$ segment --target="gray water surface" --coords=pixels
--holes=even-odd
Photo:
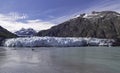
[[[46,47],[34,48],[11,48],[1,47],[0,50],[0,73],[120,73],[120,47],[68,47],[62,48],[50,47],[44,48]],[[33,49],[35,50],[32,50]]]

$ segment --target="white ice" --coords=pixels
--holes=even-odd
[[[95,46],[99,46],[112,45],[112,44],[114,41],[115,40],[109,39],[104,39],[90,38],[84,38],[78,37],[80,38],[76,37],[23,37],[25,38],[22,37],[18,38],[6,39],[4,43],[4,46],[9,47],[77,47],[89,45]]]

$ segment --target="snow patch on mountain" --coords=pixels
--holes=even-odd
[[[80,17],[88,19],[93,18],[101,18],[110,13],[112,14],[110,15],[118,16],[119,18],[120,14],[117,13],[112,11],[106,11],[98,12],[94,11],[91,13],[85,13],[77,15],[74,17],[72,18],[76,18]]]
[[[22,28],[21,30],[15,32],[16,35],[21,36],[32,36],[36,34],[37,33],[34,29],[30,28],[26,29]]]

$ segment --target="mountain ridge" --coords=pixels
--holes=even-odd
[[[3,38],[13,38],[18,36],[12,33],[6,29],[0,26],[0,37]]]
[[[87,15],[88,14],[83,13],[85,14],[80,14],[78,17],[71,19],[56,26],[53,26],[51,29],[45,30],[38,32],[37,36],[48,36],[63,37],[87,37],[102,38],[114,39],[115,38],[120,38],[120,13],[118,13],[114,11],[105,11],[97,12],[93,11],[92,13]]]
[[[0,26],[0,46],[1,46],[3,41],[7,38],[16,38],[18,36],[10,32],[6,29],[4,29],[4,28]]]
[[[20,30],[15,32],[16,35],[21,36],[33,36],[37,33],[34,29],[30,28],[27,29],[24,28],[20,29]]]

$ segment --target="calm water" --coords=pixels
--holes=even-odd
[[[82,47],[60,48],[51,48],[53,47],[47,48],[9,48],[1,47],[0,50],[0,73],[120,73],[120,47],[110,47],[112,48],[106,47]],[[33,49],[35,50],[30,50]]]

